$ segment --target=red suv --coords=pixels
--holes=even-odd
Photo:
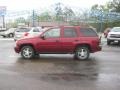
[[[97,34],[92,28],[88,28],[77,26],[62,26],[58,27],[53,27],[48,29],[43,32],[40,36],[34,37],[29,38],[21,39],[17,41],[16,42],[15,52],[17,53],[21,53],[21,56],[26,59],[28,59],[32,58],[36,55],[43,54],[74,54],[74,58],[84,60],[89,58],[89,54],[92,53],[99,51],[101,51],[100,40]]]

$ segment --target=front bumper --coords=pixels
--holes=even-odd
[[[16,53],[20,53],[20,49],[18,47],[14,47],[14,49]]]
[[[91,52],[92,53],[94,53],[102,50],[102,45],[100,45],[98,46],[93,48]]]

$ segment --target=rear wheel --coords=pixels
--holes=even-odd
[[[15,34],[11,33],[8,35],[10,38],[14,37],[14,35]]]
[[[23,46],[21,50],[21,56],[26,59],[30,59],[34,57],[35,53],[33,47],[29,46]]]
[[[88,47],[84,46],[81,46],[76,49],[74,58],[77,59],[81,60],[85,60],[89,58],[90,51],[89,51]]]

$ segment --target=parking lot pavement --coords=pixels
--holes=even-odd
[[[25,60],[20,57],[20,55],[16,54],[13,49],[15,42],[11,40],[0,40],[0,86],[0,90],[119,90],[120,86],[120,46],[118,45],[114,45],[108,46],[104,44],[103,49],[101,52],[96,52],[98,53],[91,54],[90,59],[85,61],[78,61],[73,59],[73,55],[54,55],[56,54],[48,55],[40,55],[40,57],[33,59],[29,60]]]
[[[11,41],[15,39],[12,38],[1,38],[0,36],[0,41]]]

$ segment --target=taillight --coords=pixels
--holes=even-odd
[[[24,35],[24,36],[28,36],[30,34],[26,32]]]

